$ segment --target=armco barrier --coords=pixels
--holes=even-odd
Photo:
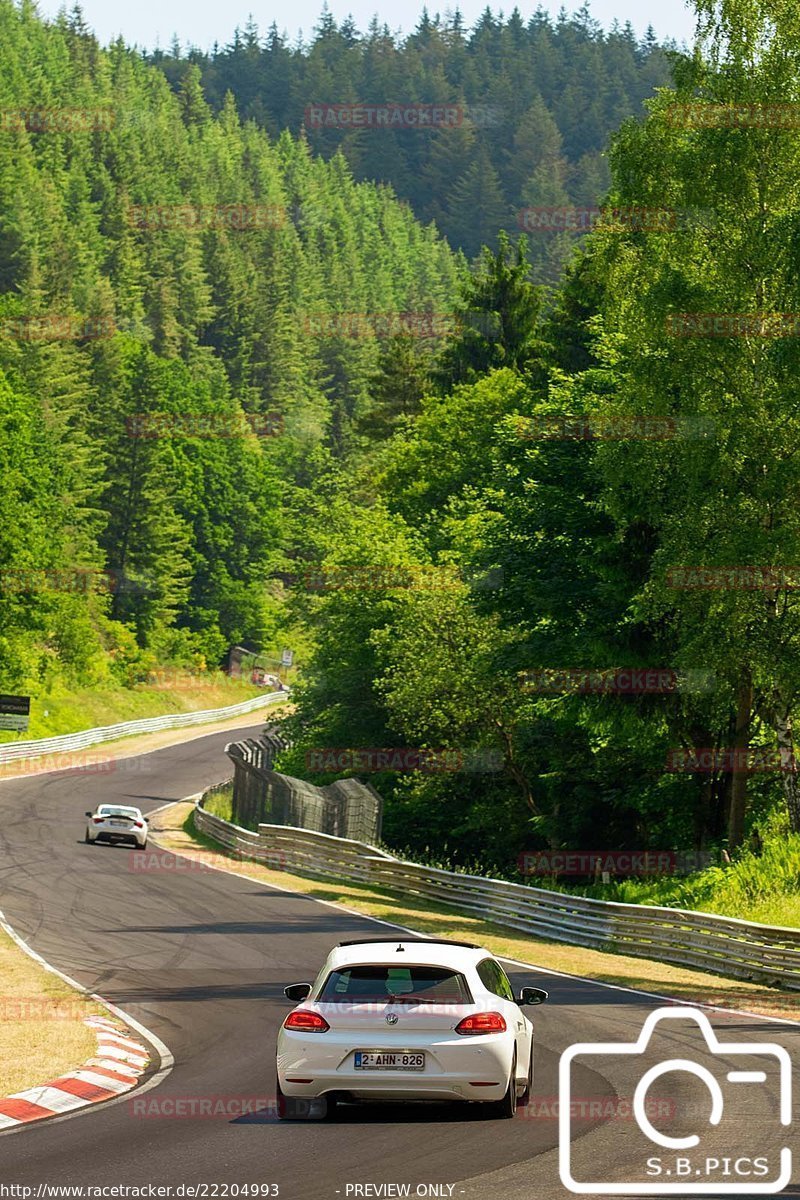
[[[318,876],[369,880],[372,861],[397,862],[392,856],[369,844],[303,829],[273,825],[259,825],[259,834],[230,823],[205,811],[201,799],[195,807],[195,825],[197,829],[226,847],[253,859],[273,864],[279,860],[285,869],[293,869]],[[269,831],[269,836],[265,838],[263,831]]]
[[[224,720],[255,711],[279,700],[288,698],[288,690],[266,694],[226,708],[193,712],[140,719],[111,726],[96,728],[58,737],[0,744],[0,764],[52,754],[74,751],[135,734],[153,732]]]
[[[551,940],[692,967],[731,977],[800,989],[800,929],[772,927],[704,913],[590,899],[494,879],[457,873],[399,860],[373,846],[306,830],[261,824],[257,835],[204,812],[201,799],[195,811],[196,827],[212,838],[255,859],[283,863],[283,868],[316,877],[350,879],[389,888],[401,894],[421,897],[485,919],[497,925]]]

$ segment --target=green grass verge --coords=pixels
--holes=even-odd
[[[581,887],[569,887],[552,880],[535,881],[545,888],[599,899],[700,911],[766,924],[793,928],[800,927],[800,835],[790,834],[781,822],[775,822],[765,835],[762,853],[743,852],[730,864],[711,866],[702,871],[686,877],[658,877],[647,879],[631,879]]]
[[[79,1067],[98,1051],[95,1032],[84,1024],[84,1018],[94,1014],[108,1015],[99,1005],[86,999],[23,952],[10,937],[0,930],[0,1098],[30,1087],[43,1084]]]
[[[227,784],[224,789],[207,797],[205,805],[205,810],[212,815],[229,822],[233,821],[232,803],[233,801],[233,786]]]

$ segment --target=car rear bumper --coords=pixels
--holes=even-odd
[[[451,1033],[449,1037],[427,1040],[422,1036],[406,1035],[404,1049],[424,1051],[426,1058],[424,1071],[365,1070],[355,1069],[352,1037],[325,1034],[316,1039],[282,1030],[279,1040],[277,1064],[280,1087],[286,1096],[314,1098],[336,1090],[363,1099],[424,1099],[490,1101],[502,1099],[507,1089],[514,1043],[505,1037],[462,1038]],[[375,1034],[366,1034],[359,1048],[382,1048]],[[383,1044],[385,1050],[399,1050],[399,1045]]]
[[[90,841],[116,843],[122,843],[133,844],[141,848],[146,842],[146,836],[136,834],[132,832],[108,831],[101,830],[98,832],[89,834]]]
[[[293,1083],[279,1077],[280,1086],[285,1095],[295,1098],[315,1099],[333,1093],[344,1093],[356,1100],[395,1101],[433,1100],[446,1101],[496,1101],[502,1099],[507,1089],[507,1081],[491,1086],[476,1086],[465,1079],[446,1079],[419,1075],[415,1078],[369,1079],[346,1077],[338,1074],[334,1076],[321,1076],[308,1083]]]

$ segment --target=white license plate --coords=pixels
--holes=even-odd
[[[128,828],[127,822],[123,821],[118,821],[113,820],[109,823],[112,827],[123,828]]]
[[[355,1051],[355,1069],[375,1070],[425,1071],[425,1052]]]

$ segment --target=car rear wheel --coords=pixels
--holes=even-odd
[[[88,827],[85,832],[85,839],[84,839],[86,844],[93,844],[93,842],[89,835]]]
[[[515,1049],[510,1075],[508,1087],[503,1099],[499,1101],[492,1102],[492,1115],[500,1119],[510,1119],[514,1117],[517,1110],[516,1051]]]

